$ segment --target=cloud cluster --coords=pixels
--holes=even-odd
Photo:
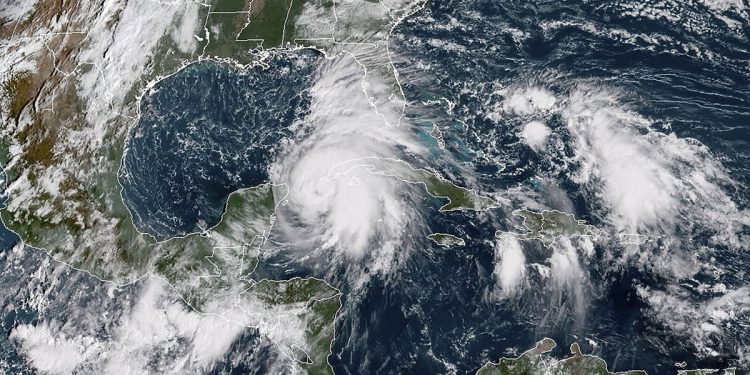
[[[550,303],[559,306],[571,303],[571,311],[584,313],[587,296],[584,285],[590,282],[588,270],[596,250],[602,252],[600,265],[607,274],[630,266],[654,275],[665,282],[663,288],[639,288],[639,296],[652,307],[652,318],[676,329],[682,324],[709,313],[716,301],[736,300],[745,293],[724,291],[729,298],[719,297],[713,302],[690,301],[682,282],[701,274],[722,275],[721,265],[713,262],[714,273],[700,260],[708,257],[705,251],[742,251],[748,248],[747,229],[750,225],[750,215],[734,202],[730,194],[735,183],[715,156],[698,141],[654,129],[654,122],[624,103],[619,93],[607,87],[575,83],[555,95],[546,89],[537,87],[521,87],[505,92],[501,114],[520,120],[519,137],[553,170],[567,176],[578,188],[592,217],[596,218],[603,235],[595,242],[587,238],[560,238],[543,251],[543,259],[531,261],[527,252],[539,245],[521,241],[509,234],[497,239],[495,251],[495,284],[493,296],[500,299],[517,298],[529,282],[541,282],[549,291]],[[712,321],[728,322],[736,317],[714,318],[689,333],[699,339],[709,334],[723,335],[723,326]],[[669,306],[668,300],[684,299],[684,311],[679,314],[661,313],[662,306]],[[554,126],[547,127],[540,119]]]
[[[387,270],[395,256],[403,235],[419,221],[416,205],[408,203],[414,198],[414,188],[395,179],[372,173],[365,169],[357,168],[340,171],[334,170],[336,166],[364,158],[404,158],[424,152],[415,140],[406,121],[399,126],[390,126],[375,111],[362,90],[363,69],[350,57],[325,61],[319,69],[311,93],[313,98],[310,113],[299,122],[297,138],[290,142],[270,170],[273,182],[286,184],[288,188],[287,202],[277,215],[276,229],[285,241],[310,250],[332,250],[336,256],[347,262],[366,259],[372,271]]]

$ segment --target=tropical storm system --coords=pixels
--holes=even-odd
[[[0,0],[0,374],[536,374],[721,375],[750,374],[750,4],[742,0],[470,0]]]

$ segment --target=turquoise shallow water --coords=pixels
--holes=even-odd
[[[551,111],[539,117],[562,142],[546,156],[534,151],[519,138],[519,130],[530,118],[504,113],[501,90],[517,87],[543,87],[558,98],[558,105],[567,106],[572,92],[583,86],[617,94],[616,105],[649,120],[650,130],[639,129],[643,137],[673,133],[677,139],[694,138],[709,150],[689,162],[698,164],[697,172],[708,170],[705,160],[720,161],[733,182],[717,184],[739,210],[748,208],[750,176],[750,26],[745,15],[731,10],[721,13],[699,4],[661,7],[646,1],[639,6],[659,8],[671,17],[654,17],[630,11],[634,2],[511,2],[434,0],[395,30],[390,44],[410,106],[407,120],[417,119],[420,139],[435,157],[422,162],[482,191],[502,192],[512,203],[491,213],[456,212],[437,214],[440,201],[425,199],[426,224],[430,231],[457,234],[467,242],[465,247],[443,249],[420,237],[401,268],[389,276],[374,276],[364,290],[353,291],[346,282],[346,266],[309,264],[282,252],[270,256],[256,274],[272,278],[335,275],[331,282],[344,292],[344,316],[338,321],[331,362],[337,374],[472,373],[487,361],[520,353],[547,335],[559,343],[554,355],[563,356],[569,343],[577,340],[585,351],[607,359],[611,370],[645,369],[652,374],[674,374],[674,362],[686,361],[689,367],[736,367],[748,371],[742,357],[750,344],[750,317],[745,309],[726,321],[710,320],[710,306],[724,294],[705,290],[707,285],[724,285],[730,292],[750,285],[750,257],[746,244],[735,248],[721,239],[700,212],[712,212],[699,200],[678,202],[695,214],[664,237],[676,236],[681,247],[663,269],[653,266],[665,250],[645,245],[637,250],[650,256],[642,264],[626,263],[613,268],[609,257],[625,250],[609,239],[595,244],[590,257],[580,261],[582,273],[575,283],[587,291],[583,314],[574,310],[576,288],[559,288],[529,269],[528,287],[516,299],[500,300],[490,297],[496,283],[494,230],[512,230],[509,211],[528,203],[508,192],[518,189],[542,206],[568,211],[604,230],[612,229],[600,184],[582,185],[575,177],[581,168],[575,136],[567,127],[563,113]],[[140,229],[162,238],[184,233],[217,221],[228,192],[265,181],[279,141],[291,137],[290,124],[307,110],[307,89],[320,58],[311,51],[276,55],[269,69],[241,71],[212,61],[195,64],[161,83],[144,101],[142,120],[134,131],[121,176],[126,200]],[[72,319],[83,308],[104,299],[106,292],[99,282],[71,270],[60,274],[63,281],[49,298],[53,307],[40,317],[26,291],[38,285],[30,274],[45,261],[41,252],[27,251],[12,255],[13,264],[4,263],[3,329],[7,332],[19,323]],[[249,332],[237,341],[212,373],[263,373],[278,357],[255,335]],[[525,242],[523,252],[529,265],[549,266],[555,250]],[[30,371],[18,354],[15,342],[0,339],[0,349],[14,372]],[[699,261],[713,266],[686,276],[674,275],[681,260],[695,253]],[[442,128],[447,147],[442,151],[428,134],[433,122]],[[722,334],[692,335],[706,322],[718,325]],[[16,237],[0,228],[0,248],[9,249]],[[421,104],[436,98],[446,98],[454,107]],[[667,299],[667,320],[652,296]],[[116,316],[126,308],[113,303],[105,308]],[[137,299],[138,286],[119,292]],[[666,141],[652,144],[672,148],[684,144]],[[77,290],[70,299],[61,290]],[[647,155],[664,155],[645,149]],[[624,152],[615,145],[611,153]]]

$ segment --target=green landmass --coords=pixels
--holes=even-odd
[[[724,370],[714,369],[702,369],[680,370],[677,373],[677,375],[735,375],[736,371],[736,368],[729,368]]]
[[[549,356],[549,352],[556,346],[555,342],[547,337],[537,343],[536,347],[515,358],[502,358],[496,363],[488,363],[478,370],[476,375],[647,375],[644,371],[638,370],[613,373],[609,371],[605,361],[595,356],[581,354],[578,344],[571,344],[571,356],[561,360],[557,360]]]
[[[289,22],[288,18],[298,14],[301,7],[305,0],[286,0],[272,1],[264,0],[262,1],[253,1],[249,22],[239,35],[238,39],[243,40],[253,39],[262,41],[262,47],[269,48],[282,47],[284,43],[285,32],[285,28]]]
[[[289,319],[297,319],[305,328],[305,342],[278,343],[285,353],[293,353],[292,347],[306,353],[306,362],[299,365],[312,373],[333,373],[327,361],[333,334],[335,314],[340,306],[339,292],[320,279],[306,279],[306,290],[288,288],[283,301],[269,302],[268,296],[276,290],[298,282],[293,280],[273,282],[276,289],[267,288],[261,293],[252,287],[259,283],[249,278],[258,263],[258,249],[271,227],[275,205],[273,186],[268,184],[238,191],[229,196],[221,222],[207,231],[161,242],[137,231],[119,193],[120,189],[116,173],[122,154],[121,142],[112,145],[100,160],[112,167],[99,169],[98,179],[85,186],[74,176],[65,174],[67,170],[57,166],[65,161],[51,151],[59,128],[46,126],[58,116],[68,116],[63,123],[77,129],[83,122],[82,110],[72,89],[69,96],[57,96],[65,108],[54,113],[50,111],[37,115],[32,122],[14,134],[3,134],[3,149],[7,150],[11,141],[21,145],[22,154],[15,156],[13,167],[5,169],[10,181],[25,179],[32,183],[45,178],[44,173],[55,169],[65,177],[59,186],[60,194],[56,196],[42,190],[37,199],[26,200],[22,206],[11,202],[0,211],[4,223],[29,245],[47,250],[56,259],[89,272],[103,279],[124,284],[144,274],[150,274],[167,280],[187,303],[198,311],[220,315],[240,301],[254,308],[248,312],[258,313],[268,319],[293,311]],[[92,167],[85,157],[78,162],[81,168]],[[255,325],[256,321],[239,319],[238,324]]]
[[[556,343],[552,339],[546,338],[537,343],[535,347],[525,352],[520,356],[516,358],[502,358],[496,363],[488,363],[479,369],[476,374],[479,375],[528,375],[543,374],[547,366],[548,359],[542,357],[556,347]]]
[[[425,173],[420,182],[424,183],[426,191],[434,196],[447,199],[449,202],[441,207],[440,211],[472,210],[481,211],[498,206],[496,202],[490,198],[478,195],[475,191],[458,186],[446,180],[440,178],[424,170]]]
[[[435,233],[428,235],[428,239],[434,241],[437,245],[445,247],[460,246],[465,246],[465,241],[461,238],[450,234],[442,233]]]
[[[553,358],[548,354],[557,346],[553,339],[545,338],[537,343],[535,347],[525,352],[521,356],[513,358],[502,357],[497,363],[488,362],[477,371],[476,375],[648,375],[644,370],[633,370],[621,372],[609,372],[606,361],[596,356],[582,354],[578,343],[573,343],[570,347],[570,356],[560,360]],[[734,375],[735,369],[731,368],[722,371],[709,369],[693,370],[678,370],[677,375],[707,375],[711,374]]]
[[[586,236],[597,237],[600,233],[594,226],[586,224],[584,220],[577,220],[574,215],[554,210],[545,210],[538,212],[525,209],[521,209],[513,211],[513,215],[522,218],[523,233],[513,235],[522,239],[536,239],[549,246],[560,236],[572,237],[573,236]],[[502,231],[496,231],[496,238],[509,233]]]
[[[184,295],[190,295],[188,302],[196,308],[201,308],[203,302],[211,298],[216,289],[224,289],[245,284],[244,280],[254,268],[257,261],[257,248],[264,242],[266,233],[271,228],[274,205],[272,186],[268,184],[235,192],[229,196],[224,214],[218,224],[205,232],[192,234],[158,243],[148,236],[137,234],[133,237],[122,237],[126,242],[124,247],[132,249],[142,248],[145,253],[156,254],[153,261],[155,270],[162,275]],[[199,288],[194,288],[194,283],[200,276],[201,284]],[[133,235],[131,232],[123,235]]]
[[[234,12],[241,12],[246,11],[250,1],[242,0],[218,0],[211,6],[211,12],[219,12],[223,13]]]
[[[584,375],[647,375],[645,371],[637,370],[613,373],[608,371],[606,362],[602,359],[598,357],[590,355],[585,355],[580,352],[580,347],[576,342],[570,346],[571,356],[560,361],[554,362],[547,368],[547,373],[551,375],[575,375],[579,374]]]
[[[10,160],[11,155],[10,154],[10,145],[7,139],[5,138],[0,138],[0,165],[6,165]]]
[[[333,339],[335,316],[341,305],[338,291],[321,280],[312,278],[277,281],[273,280],[254,281],[250,277],[258,262],[258,247],[263,243],[272,223],[275,206],[273,185],[267,184],[231,193],[228,199],[224,215],[218,224],[205,232],[169,240],[156,246],[158,256],[155,261],[156,271],[165,276],[186,299],[189,304],[200,311],[218,313],[205,306],[213,307],[218,302],[244,300],[251,306],[257,299],[267,306],[281,306],[305,325],[305,341],[286,348],[286,352],[292,353],[296,350],[306,353],[306,360],[300,363],[311,374],[333,374],[326,359],[330,353],[330,344]]]
[[[281,0],[277,1],[259,0],[221,0],[212,7],[206,18],[206,31],[203,51],[206,56],[233,58],[242,64],[252,60],[251,51],[262,48],[267,49],[298,45],[295,41],[296,32],[295,24],[305,5],[309,3],[325,12],[330,14],[331,20],[335,20],[332,1],[306,0]],[[318,46],[318,44],[311,43],[303,46]]]
[[[391,2],[387,7],[377,1],[345,0],[282,0],[277,1],[259,0],[221,0],[212,6],[205,17],[205,32],[199,32],[203,39],[199,46],[203,57],[226,58],[244,64],[262,60],[263,54],[258,51],[279,48],[316,48],[330,57],[346,54],[356,58],[356,62],[366,68],[365,80],[376,79],[384,85],[366,85],[364,92],[375,106],[375,110],[388,124],[397,125],[401,120],[405,106],[402,90],[387,50],[387,39],[392,27],[421,6],[424,1]]]
[[[223,216],[216,226],[203,232],[158,242],[148,235],[137,232],[131,221],[117,227],[117,242],[122,262],[118,267],[141,269],[167,280],[190,306],[198,311],[220,315],[240,300],[251,306],[262,305],[249,312],[272,311],[280,306],[284,312],[293,310],[291,317],[303,323],[305,328],[305,341],[283,349],[285,353],[304,352],[306,360],[299,363],[309,374],[333,374],[326,357],[330,354],[330,344],[333,339],[335,316],[341,304],[339,291],[321,280],[312,278],[275,281],[267,280],[255,281],[250,278],[258,263],[259,248],[272,225],[275,206],[273,185],[265,184],[260,186],[236,191],[229,196]],[[84,251],[69,258],[60,259],[87,270],[101,270],[105,265],[101,263],[102,257],[92,251]],[[22,226],[32,234],[37,233],[41,229]],[[239,324],[252,325],[252,321],[238,320]],[[20,228],[11,224],[9,228],[15,230]]]
[[[497,207],[497,203],[492,198],[478,194],[476,191],[458,186],[440,176],[435,172],[424,169],[418,169],[399,159],[374,157],[368,157],[355,160],[335,166],[329,173],[333,175],[347,173],[356,168],[362,168],[375,175],[395,178],[407,183],[422,185],[431,196],[449,201],[440,208],[440,212],[467,210],[481,211]]]
[[[497,202],[489,197],[478,194],[476,191],[459,186],[445,179],[435,172],[429,170],[414,168],[407,163],[401,160],[391,159],[382,159],[383,164],[377,168],[383,168],[383,173],[387,175],[391,175],[410,183],[422,184],[429,195],[436,197],[445,199],[449,202],[440,207],[440,212],[465,210],[474,211],[483,211],[492,208],[497,207]]]
[[[208,57],[227,58],[243,65],[260,59],[252,53],[256,48],[301,47],[325,48],[332,55],[349,52],[368,68],[368,75],[382,75],[394,89],[385,93],[368,94],[386,104],[401,93],[384,44],[392,24],[414,8],[412,3],[392,4],[388,11],[378,2],[341,1],[336,3],[339,14],[337,19],[331,0],[286,0],[275,2],[256,0],[220,0],[209,6],[201,6],[195,33],[202,39],[193,51],[181,51],[173,36],[180,25],[179,16],[170,30],[161,35],[153,51],[138,51],[152,55],[139,80],[128,89],[114,92],[108,110],[117,114],[93,124],[87,119],[86,104],[79,95],[79,74],[98,69],[95,61],[78,61],[78,53],[87,47],[86,32],[52,36],[45,39],[45,49],[31,57],[37,68],[32,72],[19,72],[1,78],[2,120],[7,126],[0,130],[0,161],[7,175],[10,197],[0,214],[7,227],[17,233],[27,245],[47,250],[54,258],[108,281],[126,283],[149,273],[169,281],[189,305],[202,312],[217,312],[224,302],[241,300],[249,306],[258,303],[267,311],[283,304],[269,302],[251,276],[258,263],[258,249],[270,229],[275,202],[270,184],[243,190],[230,195],[221,223],[205,232],[161,242],[138,232],[120,194],[117,172],[126,146],[127,134],[138,115],[137,100],[153,80],[173,73],[189,62]],[[331,373],[326,360],[333,335],[333,320],[340,303],[337,291],[320,280],[310,279],[306,283],[320,285],[312,289],[314,296],[298,288],[288,288],[311,298],[305,300],[301,295],[287,300],[305,314],[294,317],[305,322],[307,342],[281,349],[286,353],[306,353],[300,365],[310,373]],[[449,200],[448,209],[477,209],[482,206],[471,192],[440,179],[423,182],[430,193]],[[71,17],[66,27],[70,30],[88,30],[90,26]],[[340,26],[337,38],[354,44],[336,45],[332,42],[337,21]],[[277,293],[288,281],[280,281],[264,293]],[[56,184],[54,191],[44,190],[48,182]],[[311,41],[316,38],[331,39],[326,42]],[[46,108],[36,108],[34,103],[44,103]],[[119,20],[112,19],[113,29]],[[20,152],[10,155],[11,148]]]
[[[296,359],[304,370],[309,374],[334,374],[326,359],[330,353],[330,345],[334,337],[334,323],[335,317],[341,306],[340,296],[338,291],[314,278],[296,278],[284,282],[263,280],[255,284],[250,291],[257,294],[261,300],[273,305],[289,305],[302,304],[304,308],[298,317],[305,322],[305,337],[309,345],[297,353]]]
[[[224,58],[229,58],[241,64],[248,64],[257,59],[251,52],[262,44],[259,40],[240,40],[243,30],[247,28],[249,15],[247,12],[237,13],[217,13],[209,12],[206,17],[206,31],[202,44],[201,42],[203,55],[207,57]]]

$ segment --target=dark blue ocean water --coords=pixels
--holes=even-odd
[[[18,242],[18,238],[15,234],[11,232],[0,222],[0,250],[4,251],[10,248]],[[5,194],[6,184],[6,175],[4,171],[0,171],[0,207],[4,207],[7,198]]]
[[[448,149],[457,159],[471,162],[481,190],[498,191],[554,170],[517,140],[514,123],[488,120],[487,98],[496,87],[490,83],[544,82],[552,91],[567,92],[580,80],[621,90],[626,104],[655,121],[655,128],[700,140],[726,166],[738,184],[729,194],[741,208],[747,206],[750,169],[750,25],[737,16],[738,27],[733,29],[702,5],[680,5],[667,9],[680,20],[627,15],[621,2],[516,1],[508,2],[435,0],[395,29],[391,48],[411,110],[421,116],[427,110],[417,103],[444,96],[456,105],[452,112],[430,112],[444,126]],[[645,369],[651,374],[674,374],[674,361],[686,360],[691,368],[733,366],[738,359],[732,344],[750,344],[747,327],[726,331],[724,351],[713,357],[698,357],[691,343],[645,316],[646,303],[635,294],[634,284],[660,286],[661,276],[629,267],[612,274],[595,263],[587,270],[592,297],[583,320],[571,315],[564,303],[551,304],[545,290],[532,290],[519,300],[500,302],[486,298],[494,283],[492,241],[495,229],[504,229],[503,213],[437,212],[440,201],[425,201],[429,229],[460,235],[468,245],[444,250],[425,240],[407,250],[411,255],[394,276],[373,278],[362,294],[352,295],[342,268],[330,281],[344,292],[344,314],[338,322],[331,360],[337,374],[472,373],[487,361],[522,352],[544,336],[552,337],[560,345],[553,354],[561,357],[570,343],[577,340],[584,350],[607,359],[611,370]],[[291,136],[290,123],[304,113],[309,100],[305,93],[319,57],[311,51],[277,55],[269,61],[269,68],[241,70],[230,65],[207,61],[193,64],[157,85],[142,101],[142,118],[131,136],[121,175],[124,196],[139,229],[163,239],[215,223],[231,190],[264,182],[278,142]],[[274,358],[267,349],[254,350],[260,339],[250,333],[234,344],[224,363],[217,364],[214,373],[250,373]],[[259,277],[328,276],[331,270],[294,261],[282,253],[267,259],[257,272]],[[750,255],[725,252],[718,261],[728,270],[727,287],[737,288],[750,282],[743,270],[750,268]],[[564,174],[557,181],[573,203],[576,215],[597,224],[590,199]],[[34,313],[10,308],[6,299],[3,328],[7,333],[14,324],[34,321]],[[525,248],[529,262],[544,260],[546,249],[532,244]],[[7,250],[17,239],[0,227],[0,248]],[[18,355],[12,344],[1,340],[0,350],[9,357]],[[478,149],[502,162],[503,166],[475,156]],[[60,306],[82,304],[85,298],[67,300],[59,296]],[[415,67],[418,63],[431,66],[428,76]],[[548,118],[550,126],[559,126],[560,118]],[[31,265],[42,257],[28,255]],[[21,271],[8,277],[29,276]],[[236,359],[247,353],[248,360]]]
[[[297,52],[292,60],[282,53],[269,58],[265,67],[238,68],[230,64],[207,60],[194,63],[156,84],[152,91],[144,96],[140,106],[141,116],[131,135],[120,175],[124,198],[140,231],[149,233],[160,239],[208,227],[217,222],[229,193],[242,187],[255,186],[268,180],[266,169],[281,140],[292,136],[289,128],[294,118],[306,110],[309,102],[306,91],[318,54],[309,51]]]
[[[505,2],[481,1],[430,1],[425,8],[396,29],[392,43],[396,63],[408,99],[413,103],[444,97],[455,104],[451,114],[441,113],[437,123],[445,126],[457,121],[468,125],[468,133],[460,127],[445,127],[450,151],[465,154],[464,147],[482,152],[503,165],[486,162],[487,158],[475,158],[475,171],[483,190],[492,191],[529,182],[534,176],[556,170],[520,142],[513,119],[499,121],[486,115],[492,111],[489,98],[498,87],[540,83],[556,93],[567,93],[580,83],[617,88],[626,106],[655,121],[654,128],[699,140],[720,159],[740,185],[727,190],[739,207],[747,207],[750,170],[750,46],[747,37],[750,26],[745,20],[734,30],[701,5],[676,5],[667,10],[685,20],[671,23],[664,17],[627,16],[619,2]],[[509,303],[483,303],[481,292],[491,285],[492,255],[481,227],[466,224],[480,219],[447,216],[445,229],[461,228],[472,239],[467,247],[448,254],[428,252],[412,271],[403,273],[404,283],[387,290],[367,307],[378,310],[381,301],[398,301],[404,311],[422,310],[430,325],[407,324],[408,314],[400,314],[394,333],[404,328],[419,340],[365,340],[360,355],[371,359],[372,366],[362,366],[361,356],[344,361],[351,373],[374,370],[382,365],[364,351],[369,346],[384,346],[382,352],[411,351],[410,359],[386,364],[389,373],[445,362],[457,365],[460,373],[472,371],[478,363],[496,359],[512,348],[523,350],[546,335],[558,341],[557,355],[564,354],[569,343],[588,337],[599,343],[593,353],[603,356],[615,370],[642,369],[658,374],[675,372],[674,362],[684,360],[691,366],[716,367],[732,366],[739,359],[733,345],[750,343],[746,317],[739,329],[727,331],[722,353],[714,357],[698,359],[690,342],[645,316],[646,304],[636,296],[635,284],[660,287],[664,281],[659,275],[628,267],[612,275],[595,263],[588,269],[593,297],[584,321],[574,321],[567,311],[547,302],[543,291]],[[597,217],[589,215],[593,203],[565,173],[554,177],[573,202],[576,215],[597,224]],[[750,282],[742,269],[750,266],[750,255],[726,251],[719,261],[734,275],[725,279],[735,289]],[[564,127],[554,115],[544,120],[554,128]],[[525,249],[530,262],[544,250]],[[413,350],[407,343],[421,342],[422,350]],[[399,315],[383,308],[392,321]],[[429,337],[419,334],[427,326]],[[418,67],[430,66],[428,74]],[[696,243],[710,240],[696,237]],[[559,319],[547,319],[559,313]],[[426,354],[429,347],[435,357]],[[584,351],[595,349],[584,345]]]
[[[709,147],[741,184],[731,195],[741,208],[747,204],[747,183],[750,179],[750,73],[746,23],[732,30],[701,5],[670,10],[689,21],[668,23],[665,19],[627,16],[618,4],[563,2],[433,1],[395,30],[391,46],[412,115],[434,120],[444,128],[449,151],[459,160],[472,163],[481,190],[497,191],[523,183],[534,185],[533,177],[556,170],[517,141],[516,123],[490,119],[487,98],[500,85],[541,81],[555,93],[567,93],[579,82],[617,89],[626,106],[653,120],[655,129],[697,139]],[[467,246],[445,250],[426,240],[407,250],[411,255],[394,276],[373,278],[363,294],[351,295],[343,266],[337,272],[276,255],[257,271],[257,277],[325,276],[344,292],[344,315],[338,323],[331,361],[337,373],[471,373],[487,361],[522,352],[544,336],[554,338],[560,345],[554,354],[563,357],[569,344],[577,340],[585,350],[607,359],[611,370],[643,369],[656,374],[675,372],[674,362],[684,360],[692,367],[721,367],[733,365],[738,359],[731,346],[748,342],[746,327],[727,332],[725,351],[714,357],[696,357],[693,345],[644,315],[646,304],[636,294],[635,285],[659,286],[664,281],[659,275],[628,267],[613,274],[593,261],[584,286],[591,295],[584,317],[571,314],[569,295],[552,304],[546,289],[530,290],[520,299],[502,302],[487,297],[494,284],[492,241],[495,229],[503,229],[502,213],[454,213],[429,215],[429,229],[457,234],[467,240]],[[216,221],[228,191],[265,180],[265,164],[272,158],[273,143],[287,135],[286,127],[297,112],[291,111],[270,124],[237,121],[248,107],[234,107],[233,97],[206,95],[230,87],[254,98],[253,113],[278,111],[280,94],[267,95],[263,89],[291,82],[296,93],[304,87],[309,69],[280,78],[266,71],[238,76],[228,67],[204,62],[162,82],[157,92],[144,99],[144,115],[125,161],[125,197],[143,229],[163,237],[191,230],[200,221]],[[554,176],[569,199],[577,216],[598,225],[590,211],[593,203],[565,173]],[[236,125],[244,137],[272,136],[241,163],[225,162],[223,155],[235,155],[255,139],[228,143],[224,133],[236,136]],[[451,113],[421,107],[419,103],[443,97],[456,104]],[[542,246],[530,244],[524,248],[529,262],[543,262],[550,254]],[[747,254],[726,254],[722,260],[730,270],[750,263]],[[725,280],[735,289],[748,281],[742,276]],[[426,202],[425,212],[436,212],[439,201]],[[563,127],[554,115],[545,120],[554,128]],[[206,120],[203,111],[213,106],[218,110]],[[455,167],[437,162],[437,167],[450,172]],[[271,64],[284,65],[286,60],[281,56]],[[206,132],[200,130],[204,120],[211,124]],[[476,158],[477,150],[492,158]],[[430,66],[429,75],[416,66]],[[202,88],[189,92],[188,86]]]
[[[31,312],[18,305],[14,298],[3,298],[2,303],[2,319],[0,327],[6,335],[0,336],[0,356],[5,359],[7,370],[11,370],[17,373],[31,373],[31,369],[22,359],[16,347],[7,337],[7,335],[13,327],[20,323],[26,323],[30,322],[34,319],[35,315]],[[19,240],[17,236],[6,228],[0,221],[0,267],[7,269],[7,254],[10,250]],[[10,275],[3,272],[4,277],[0,277],[0,285],[7,286],[6,290],[18,287],[13,284],[18,284],[18,280],[15,275]],[[4,172],[0,171],[0,188],[3,193],[0,193],[0,207],[3,207],[6,199],[4,193],[6,186],[6,177]]]
[[[24,246],[16,246],[20,238],[0,223],[0,331],[0,372],[11,374],[34,374],[38,373],[28,361],[18,341],[9,337],[12,331],[20,325],[29,325],[56,324],[60,326],[76,327],[71,332],[88,331],[89,334],[106,341],[108,334],[108,327],[118,322],[118,318],[127,311],[133,301],[132,296],[139,290],[140,284],[109,291],[110,285],[102,282],[90,275],[54,261],[42,250]],[[4,173],[0,172],[0,186],[4,193],[5,187]],[[5,198],[0,192],[0,207],[4,205]],[[93,315],[99,319],[92,319]]]

